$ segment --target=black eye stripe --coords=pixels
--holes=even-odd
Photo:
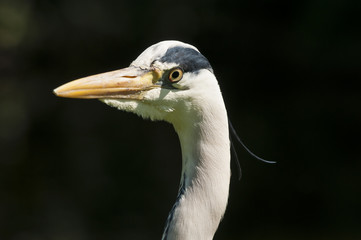
[[[207,69],[213,72],[212,68],[210,64],[206,58],[200,53],[194,49],[182,47],[174,47],[168,49],[164,56],[159,59],[160,62],[167,63],[174,63],[178,66],[180,66],[183,70],[183,72],[194,72],[198,71],[202,69]]]

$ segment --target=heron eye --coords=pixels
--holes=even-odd
[[[176,68],[172,70],[171,71],[168,78],[169,78],[170,81],[174,83],[175,82],[177,82],[181,80],[183,76],[183,72],[182,69],[178,68]]]

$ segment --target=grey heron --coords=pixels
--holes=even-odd
[[[182,170],[179,191],[175,203],[168,216],[162,238],[164,240],[208,240],[212,239],[224,214],[227,205],[230,179],[230,147],[229,130],[227,113],[219,85],[208,60],[194,46],[177,41],[163,41],[149,47],[134,60],[127,68],[82,78],[65,84],[55,89],[56,96],[74,98],[98,99],[110,106],[126,111],[135,113],[144,118],[149,118],[153,120],[163,120],[172,124],[179,137],[182,155]]]

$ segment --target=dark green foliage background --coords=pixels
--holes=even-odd
[[[259,155],[279,163],[270,165],[254,160],[238,146],[243,175],[240,183],[232,176],[228,210],[214,239],[318,239],[361,239],[361,173],[360,144],[361,104],[359,83],[361,75],[361,33],[357,18],[360,12],[360,1],[290,1],[280,0],[232,1],[228,0],[180,1],[52,0],[0,0],[0,239],[18,240],[129,239],[160,239],[167,215],[176,197],[180,174],[181,160],[178,138],[168,123],[146,121],[132,114],[118,111],[95,100],[77,100],[56,98],[51,90],[68,81],[84,76],[126,67],[148,46],[162,40],[175,39],[194,44],[209,59],[220,83],[232,122],[248,146]]]

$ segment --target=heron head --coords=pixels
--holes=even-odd
[[[136,113],[146,118],[171,121],[174,117],[175,113],[182,113],[198,106],[197,102],[202,101],[206,101],[207,97],[219,91],[218,84],[213,74],[213,71],[208,61],[194,46],[176,41],[164,41],[149,47],[134,60],[129,67],[114,71],[99,74],[79,79],[65,84],[55,89],[54,93],[61,97],[91,99],[98,99],[111,106],[127,111]]]

